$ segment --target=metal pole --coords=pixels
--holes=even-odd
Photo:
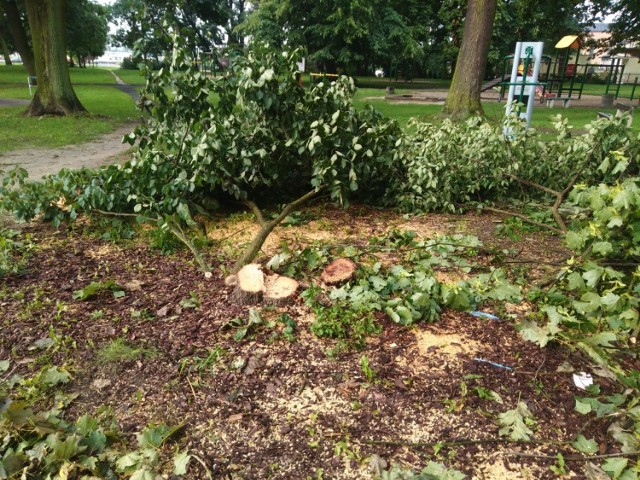
[[[612,78],[613,78],[613,74],[615,59],[613,58],[611,59],[610,72],[607,81],[607,83],[605,91],[605,95],[609,94],[609,90]]]
[[[619,95],[619,92],[622,84],[622,80],[624,73],[625,65],[626,64],[622,63],[622,59],[619,59],[619,64],[618,66],[620,71],[619,73],[616,92],[615,97],[617,99]],[[621,70],[620,68],[621,65]]]
[[[515,91],[514,79],[517,78],[517,72],[519,61],[521,55],[522,43],[517,41],[516,48],[514,54],[511,73],[508,97],[509,100],[512,100],[514,95]],[[506,108],[506,115],[509,116],[512,110],[512,102],[508,101]]]
[[[630,101],[633,101],[635,92],[638,82],[638,78],[636,75],[635,80],[632,89],[630,99]]]

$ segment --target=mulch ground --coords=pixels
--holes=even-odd
[[[285,312],[298,323],[293,343],[282,335],[282,325],[260,327],[239,342],[233,339],[236,330],[224,327],[235,317],[247,318],[249,307],[230,303],[232,288],[224,284],[223,264],[216,263],[213,278],[205,279],[186,252],[165,257],[138,243],[115,244],[69,230],[34,224],[26,228],[40,244],[24,274],[0,279],[0,359],[10,358],[23,376],[36,371],[44,364],[66,365],[74,378],[64,389],[79,395],[66,414],[72,418],[88,413],[115,421],[134,443],[135,434],[150,423],[184,424],[178,443],[200,458],[216,478],[251,479],[372,478],[368,459],[376,453],[388,463],[419,469],[432,459],[479,479],[521,478],[542,479],[555,477],[549,469],[554,460],[522,457],[522,453],[577,455],[571,446],[553,442],[573,440],[579,433],[598,442],[601,453],[609,453],[605,423],[574,412],[575,398],[581,394],[565,369],[568,363],[577,371],[589,371],[588,361],[579,354],[557,345],[542,349],[521,339],[511,320],[479,319],[465,312],[445,311],[438,322],[406,328],[393,323],[382,313],[375,318],[382,326],[381,334],[370,338],[362,352],[346,352],[334,359],[326,354],[336,342],[315,337],[309,327],[314,319],[300,297],[287,307],[261,311],[267,321]],[[430,230],[466,231],[493,240],[494,217],[475,215],[453,218],[441,216],[418,217],[407,222],[388,212],[359,210],[356,219],[351,212],[323,211],[326,231],[338,232],[346,225],[356,237],[382,223],[408,224]],[[522,400],[532,412],[535,444],[505,443],[498,434],[497,415],[516,406]],[[553,260],[564,251],[556,240],[536,235],[517,244],[525,256]],[[117,338],[138,349],[139,357],[122,362],[103,362],[98,352]],[[93,282],[111,281],[126,287],[124,296],[117,298],[108,290],[86,301],[75,300],[72,293]],[[54,333],[59,339],[55,348],[38,349],[35,342]],[[206,478],[203,466],[192,460],[186,478]],[[575,478],[581,478],[585,463],[567,462]],[[361,366],[361,355],[366,355],[374,377],[367,378]],[[613,393],[615,387],[605,379],[595,378],[604,393]],[[504,403],[481,397],[487,389],[498,393]],[[441,448],[435,442],[455,442]],[[484,361],[510,367],[500,368]]]

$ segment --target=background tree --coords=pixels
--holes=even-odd
[[[453,118],[464,118],[474,114],[483,114],[480,98],[481,87],[487,62],[490,40],[497,4],[496,0],[469,0],[467,8],[464,31],[461,48],[457,59],[455,71],[443,110],[445,114]]]
[[[63,0],[25,0],[32,40],[35,60],[35,69],[38,82],[38,87],[26,114],[33,116],[38,116],[46,114],[59,115],[65,115],[79,113],[86,111],[78,99],[71,84],[66,57],[66,47],[64,37],[64,20]]]
[[[107,45],[109,29],[108,25],[107,8],[87,0],[66,1],[65,8],[66,41],[69,53],[76,58],[78,66],[85,67],[88,59],[98,57],[104,54]]]
[[[17,3],[16,0],[0,0],[0,7],[4,15],[6,23],[12,36],[14,45],[21,57],[24,66],[28,75],[35,76],[36,74],[34,55],[29,39],[26,26],[27,25],[26,16],[22,4]]]
[[[610,25],[611,36],[606,44],[614,51],[623,49],[626,47],[635,47],[637,55],[638,47],[638,43],[640,43],[640,0],[613,0],[610,5],[605,4],[600,6],[608,13],[615,14],[614,20]]]
[[[247,12],[247,2],[244,0],[226,0],[226,10],[227,22],[225,26],[225,31],[227,38],[227,45],[236,45],[243,48],[245,44],[244,37],[238,30],[238,26],[244,22]]]
[[[5,65],[12,65],[12,61],[10,55],[12,51],[14,51],[13,45],[13,41],[11,37],[5,17],[2,15],[0,15],[0,52],[4,58]]]
[[[245,2],[229,0],[117,0],[110,6],[110,20],[119,27],[112,38],[115,44],[139,51],[144,58],[158,58],[162,51],[171,47],[166,42],[168,37],[162,31],[162,25],[165,20],[189,33],[187,43],[194,53],[197,47],[203,51],[210,51],[224,42],[222,32],[225,28],[230,29],[232,24],[230,17],[235,14],[241,18]]]

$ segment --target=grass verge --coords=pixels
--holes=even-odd
[[[75,90],[80,100],[90,113],[86,115],[64,117],[27,117],[23,115],[26,106],[0,108],[0,152],[4,152],[24,148],[53,148],[65,145],[81,143],[94,139],[99,135],[112,131],[120,125],[135,120],[137,116],[133,99],[128,95],[112,87],[78,86]],[[0,97],[4,96],[5,89],[0,89]],[[9,98],[24,98],[18,95]],[[15,89],[9,89],[9,93],[14,93]]]

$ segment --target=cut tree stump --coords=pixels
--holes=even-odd
[[[236,285],[230,299],[235,303],[243,305],[254,305],[262,300],[265,288],[264,279],[264,275],[259,264],[247,264],[236,274]]]
[[[288,277],[275,274],[267,277],[265,283],[264,303],[275,306],[283,306],[291,302],[300,284],[295,280]]]
[[[357,269],[355,262],[347,258],[338,258],[331,262],[322,272],[320,276],[321,281],[328,285],[334,285],[346,282],[352,279]]]

